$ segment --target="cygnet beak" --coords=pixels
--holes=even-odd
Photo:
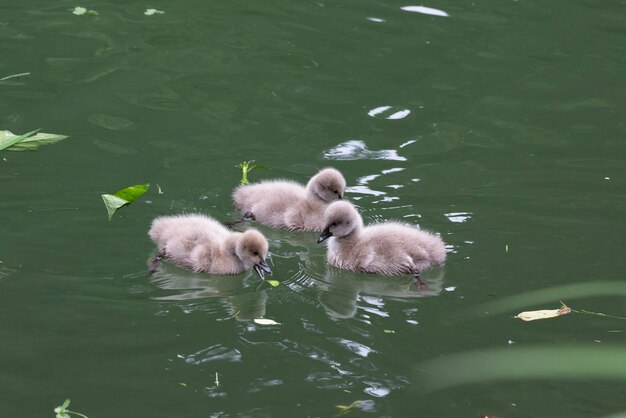
[[[264,280],[264,277],[265,273],[266,273],[271,276],[272,272],[269,266],[265,260],[261,259],[261,260],[258,264],[254,265],[254,269],[261,279]]]
[[[329,227],[328,227],[324,229],[320,235],[317,241],[318,244],[324,241],[330,237],[332,236],[332,234],[329,229]]]
[[[343,199],[343,195],[342,194],[338,194],[338,199],[341,200]]]

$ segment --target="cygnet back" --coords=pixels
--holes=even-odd
[[[346,185],[344,177],[337,169],[327,168],[320,171],[310,179],[306,187],[293,181],[285,180],[267,180],[255,184],[239,186],[233,193],[233,198],[236,208],[246,216],[271,227],[286,229],[294,231],[321,231],[323,227],[323,215],[328,204],[342,198]]]

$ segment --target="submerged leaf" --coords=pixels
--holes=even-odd
[[[110,115],[106,114],[92,114],[88,116],[88,121],[94,125],[103,128],[113,130],[120,130],[128,128],[132,126],[133,122],[127,119],[120,117]]]
[[[365,402],[361,400],[356,400],[349,405],[337,405],[335,406],[339,409],[340,415],[345,415],[351,412],[356,408],[357,408]]]
[[[255,321],[254,322],[261,325],[279,325],[281,324],[273,320],[264,318],[257,318],[253,320]]]
[[[569,307],[562,303],[562,307],[559,309],[548,310],[526,311],[519,314],[514,317],[521,319],[525,321],[531,321],[540,319],[544,319],[556,317],[568,314],[572,311]]]
[[[108,213],[109,220],[111,220],[114,213],[122,207],[130,204],[136,200],[140,196],[144,194],[149,188],[149,184],[144,184],[140,185],[135,185],[118,191],[112,195],[110,194],[105,194],[101,195]]]

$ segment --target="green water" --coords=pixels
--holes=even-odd
[[[100,13],[96,16],[74,16],[74,1],[3,1],[0,5],[0,77],[28,72],[27,76],[0,81],[0,129],[22,134],[35,128],[71,137],[33,153],[0,153],[0,416],[53,417],[52,409],[70,397],[71,408],[93,417],[333,416],[355,400],[365,401],[348,416],[475,417],[482,413],[507,417],[597,417],[626,410],[625,380],[551,378],[480,382],[430,391],[419,364],[472,350],[576,346],[625,347],[624,320],[580,315],[527,323],[511,318],[522,310],[559,308],[558,298],[488,316],[468,317],[467,312],[488,302],[530,291],[581,282],[624,281],[626,155],[625,134],[626,14],[625,1],[440,1],[436,2],[322,1],[153,2],[97,1],[79,4]],[[296,234],[259,227],[268,236],[277,287],[261,286],[253,273],[234,277],[203,276],[165,264],[151,279],[144,274],[155,249],[145,233],[157,215],[197,211],[227,220],[237,217],[229,197],[240,176],[235,164],[252,158],[273,170],[252,172],[251,179],[285,177],[304,182],[323,165],[342,170],[350,187],[345,195],[359,206],[367,223],[398,218],[441,233],[450,248],[446,267],[423,274],[431,289],[425,295],[414,292],[409,277],[387,279],[329,269],[314,234]],[[109,222],[99,194],[150,181],[153,189]],[[624,296],[608,293],[566,300],[571,306],[626,317]],[[417,4],[447,12],[447,17],[400,9]],[[258,326],[250,320],[262,316],[281,322],[280,326]],[[163,15],[144,16],[147,7],[166,11]]]

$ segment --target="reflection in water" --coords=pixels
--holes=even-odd
[[[372,352],[376,351],[374,350],[364,344],[358,342],[343,338],[329,338],[329,340],[334,341],[338,344],[348,349],[357,355],[362,357],[366,357]]]
[[[453,213],[448,213],[444,214],[451,222],[458,223],[463,223],[471,219],[472,213],[470,212],[451,212]]]
[[[232,349],[225,347],[221,344],[217,344],[210,347],[202,349],[192,354],[183,357],[186,363],[198,365],[213,361],[229,361],[234,362],[241,361],[241,352],[237,349]]]
[[[168,263],[162,263],[151,277],[151,281],[162,290],[167,290],[168,295],[155,297],[156,300],[165,301],[184,301],[218,297],[225,308],[229,317],[234,317],[238,320],[243,321],[264,317],[266,312],[267,293],[265,289],[251,292],[245,282],[248,277],[254,278],[254,283],[259,282],[252,274],[231,276],[218,276],[201,273],[195,273],[179,268]]]
[[[380,116],[386,119],[392,120],[403,119],[411,113],[409,109],[397,109],[391,106],[382,106],[374,108],[368,111],[368,115],[372,117]]]
[[[412,12],[431,15],[438,16],[446,17],[449,16],[445,11],[433,8],[422,6],[406,6],[401,8],[402,10]]]
[[[0,266],[0,280],[1,280],[9,276],[17,271],[16,269],[12,269],[7,267],[4,267]]]
[[[350,272],[331,267],[322,260],[310,261],[305,267],[301,267],[301,271],[296,274],[296,281],[318,288],[318,301],[326,310],[329,315],[334,318],[350,318],[355,316],[359,310],[368,315],[375,315],[381,317],[388,317],[389,313],[385,310],[385,298],[407,299],[438,295],[443,291],[444,273],[443,268],[435,268],[422,273],[422,277],[428,286],[427,290],[418,291],[410,277],[388,277]],[[322,277],[319,272],[324,272]]]
[[[382,159],[385,160],[406,161],[406,157],[399,156],[396,150],[385,150],[373,151],[368,149],[364,141],[358,140],[351,140],[342,143],[328,150],[324,151],[324,157],[333,160],[378,160]]]
[[[380,177],[384,174],[388,174],[401,171],[405,169],[397,167],[397,168],[386,169],[381,171],[381,174],[376,174],[364,176],[357,179],[357,186],[351,186],[346,188],[346,192],[351,193],[368,195],[377,196],[382,196],[387,194],[386,192],[378,190],[374,190],[368,187],[368,184],[372,181]],[[403,185],[392,184],[392,185],[385,186],[394,189],[398,189],[404,187]],[[396,200],[398,197],[386,197],[380,201],[389,201]],[[358,201],[358,198],[354,199]]]

